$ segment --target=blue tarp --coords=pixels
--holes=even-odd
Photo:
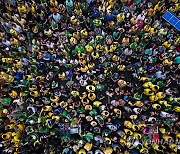
[[[168,22],[174,27],[178,30],[180,31],[180,18],[173,13],[174,12],[168,11],[163,15],[163,19],[164,19]]]

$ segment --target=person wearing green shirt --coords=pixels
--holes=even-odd
[[[1,105],[8,106],[9,106],[12,100],[10,99],[12,98],[3,98],[1,103],[3,104]]]
[[[180,63],[180,56],[177,56],[174,61],[175,64],[179,65]]]
[[[166,84],[162,81],[158,81],[157,84],[160,88],[162,88],[166,86]]]
[[[83,3],[85,2],[81,3],[81,8],[84,16],[85,15],[88,13],[89,5],[88,3]]]
[[[99,91],[104,91],[105,88],[104,85],[100,84],[98,84],[94,87]]]
[[[52,22],[51,26],[53,30],[57,30],[58,28],[58,24],[56,22]]]

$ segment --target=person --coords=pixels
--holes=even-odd
[[[179,141],[179,123],[178,118],[180,110],[179,102],[180,98],[178,91],[180,82],[179,78],[180,58],[179,35],[178,30],[170,26],[162,17],[166,10],[170,10],[178,15],[178,0],[167,1],[127,0],[88,0],[84,1],[66,0],[35,0],[31,1],[13,0],[11,2],[0,1],[1,6],[0,21],[0,63],[1,67],[0,74],[0,130],[1,134],[0,149],[3,153],[84,153],[113,153],[151,153],[179,153],[180,149]],[[162,144],[158,144],[158,139]]]
[[[60,14],[56,12],[57,13],[53,13],[52,18],[53,16],[54,21],[58,23],[58,21],[59,23],[61,19],[61,15]]]

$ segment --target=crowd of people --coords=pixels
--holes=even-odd
[[[169,10],[178,16],[180,11],[180,4],[178,0],[60,0],[13,0],[9,1],[1,0],[0,5],[0,84],[0,151],[7,153],[38,154],[42,153],[49,154],[76,154],[132,154],[147,153],[158,154],[162,153],[173,154],[180,152],[180,124],[179,120],[180,104],[179,86],[180,80],[179,76],[180,60],[180,33],[162,18],[163,14]]]

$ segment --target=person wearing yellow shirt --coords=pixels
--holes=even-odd
[[[109,24],[109,28],[112,29],[113,29],[115,24],[114,21],[110,21]]]
[[[54,7],[58,7],[58,2],[55,0],[50,0],[50,5]]]
[[[154,10],[155,11],[160,11],[161,7],[160,7],[159,3],[155,5]]]
[[[128,37],[124,37],[122,40],[123,47],[124,46],[125,46],[129,44],[129,38]]]
[[[117,21],[120,22],[124,21],[125,17],[126,16],[122,13],[121,13],[117,15]]]
[[[79,8],[75,9],[74,12],[78,15],[80,15],[82,12],[83,11]]]
[[[35,7],[32,5],[30,9],[32,13],[35,13],[36,11]]]
[[[30,92],[30,95],[34,97],[38,97],[39,96],[39,92],[37,91],[32,91],[34,92]]]
[[[161,10],[164,6],[166,4],[159,2],[155,5],[154,9],[155,13],[157,10],[158,12],[161,11]]]
[[[89,67],[85,65],[85,66],[80,68],[81,72],[85,72],[83,73],[87,72],[88,68]]]
[[[80,33],[78,31],[73,33],[73,37],[77,39],[77,41],[80,37]]]
[[[176,4],[172,6],[168,9],[171,10],[169,11],[176,12],[180,10],[180,4]]]
[[[71,91],[71,95],[74,97],[78,97],[79,96],[79,92],[77,91]]]
[[[17,8],[20,14],[23,13],[27,14],[27,10],[25,6],[26,5],[20,4],[19,4],[18,8]]]
[[[20,45],[20,43],[17,39],[13,38],[11,38],[10,41],[12,45]]]
[[[180,42],[180,37],[178,37],[175,42],[175,45],[178,45]]]
[[[44,15],[44,11],[41,10],[39,13],[36,14],[41,17]]]
[[[18,93],[15,91],[13,90],[9,93],[10,97],[15,98],[17,97]]]
[[[170,60],[166,59],[163,61],[163,65],[166,66],[171,66],[173,63],[173,61],[168,61]]]
[[[163,46],[167,47],[165,48],[170,48],[171,47],[171,43],[170,43],[167,41],[166,40],[163,44]]]
[[[99,58],[99,53],[95,52],[92,52],[91,55],[93,59],[95,59]]]
[[[180,9],[180,3],[176,3],[178,4],[175,4],[175,11],[179,11]]]
[[[151,17],[151,16],[155,15],[153,14],[155,13],[153,8],[149,8],[147,12],[147,15]]]
[[[174,5],[170,7],[169,10],[173,12],[175,12],[175,6]]]
[[[81,59],[77,62],[79,62],[80,66],[84,66],[86,64],[86,60],[82,59]]]
[[[111,8],[113,8],[116,2],[116,0],[108,0],[109,6],[111,6]]]
[[[8,11],[12,11],[12,6],[11,8],[10,3],[9,5],[7,2],[6,7]]]
[[[23,28],[26,23],[26,20],[22,18],[18,17],[16,21],[17,21]]]
[[[90,93],[95,92],[95,87],[92,85],[88,85],[87,87],[86,85],[86,90]]]
[[[58,76],[60,79],[64,79],[66,75],[65,74],[64,72],[60,73],[59,72]]]
[[[133,16],[130,20],[130,21],[134,26],[138,21],[138,19],[134,17]]]
[[[119,71],[124,71],[124,70],[126,66],[124,65],[118,65],[117,68]]]
[[[94,101],[96,98],[96,97],[95,93],[90,93],[89,92],[88,97],[90,101]]]
[[[10,34],[14,36],[18,36],[18,32],[16,30],[12,29],[10,30]]]
[[[145,31],[148,32],[150,31],[151,27],[149,25],[145,25],[144,28]]]
[[[157,94],[156,92],[156,97],[158,97],[158,99],[163,99],[165,96],[166,95],[162,92],[158,92]]]
[[[178,0],[170,0],[173,2],[177,4],[178,2]]]
[[[120,59],[121,58],[115,55],[112,57],[112,59],[114,62],[118,62]]]
[[[70,22],[74,25],[76,24],[78,20],[77,20],[75,16],[73,16],[70,18]]]
[[[154,95],[154,92],[150,89],[144,89],[144,94],[148,96],[153,95]]]
[[[150,32],[152,35],[156,33],[156,32],[155,28],[150,28]]]
[[[92,52],[93,51],[93,47],[92,46],[88,44],[88,45],[85,46],[86,51],[88,52]]]
[[[88,62],[88,67],[90,70],[94,70],[93,69],[95,66],[95,64],[91,62],[89,64]]]

